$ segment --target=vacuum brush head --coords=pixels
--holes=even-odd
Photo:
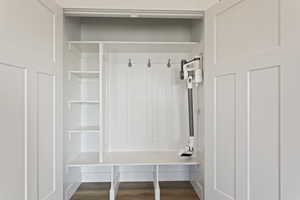
[[[192,157],[194,152],[194,148],[192,146],[188,145],[188,147],[187,145],[183,151],[180,151],[182,152],[178,155],[181,157]]]
[[[183,153],[179,156],[184,157],[192,157],[193,153],[191,152],[186,152],[184,153]]]

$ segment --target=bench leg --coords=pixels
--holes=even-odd
[[[117,166],[112,166],[111,175],[111,181],[110,196],[110,200],[115,200],[117,196],[118,191],[120,182],[120,174],[119,167]]]
[[[159,166],[157,165],[158,166],[154,166],[153,175],[154,192],[155,194],[155,200],[160,200],[160,193],[159,178]]]

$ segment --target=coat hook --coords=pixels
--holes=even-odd
[[[129,57],[128,67],[132,67],[132,61]]]
[[[167,67],[170,68],[171,66],[171,59],[168,59]]]
[[[147,66],[150,68],[151,66],[151,61],[149,57]]]

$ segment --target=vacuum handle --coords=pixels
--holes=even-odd
[[[193,90],[192,88],[188,88],[188,105],[189,121],[189,129],[190,137],[194,137],[194,119],[193,114],[194,116],[193,101]]]
[[[181,60],[181,64],[180,77],[181,80],[184,80],[184,68],[183,70],[184,65],[188,62],[185,60]]]

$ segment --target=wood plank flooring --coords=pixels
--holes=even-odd
[[[188,182],[160,182],[161,196],[161,200],[199,200],[190,183]],[[121,183],[118,194],[117,200],[154,200],[154,194],[153,183],[147,183]],[[108,183],[83,183],[80,187],[71,200],[108,200],[110,184]]]

